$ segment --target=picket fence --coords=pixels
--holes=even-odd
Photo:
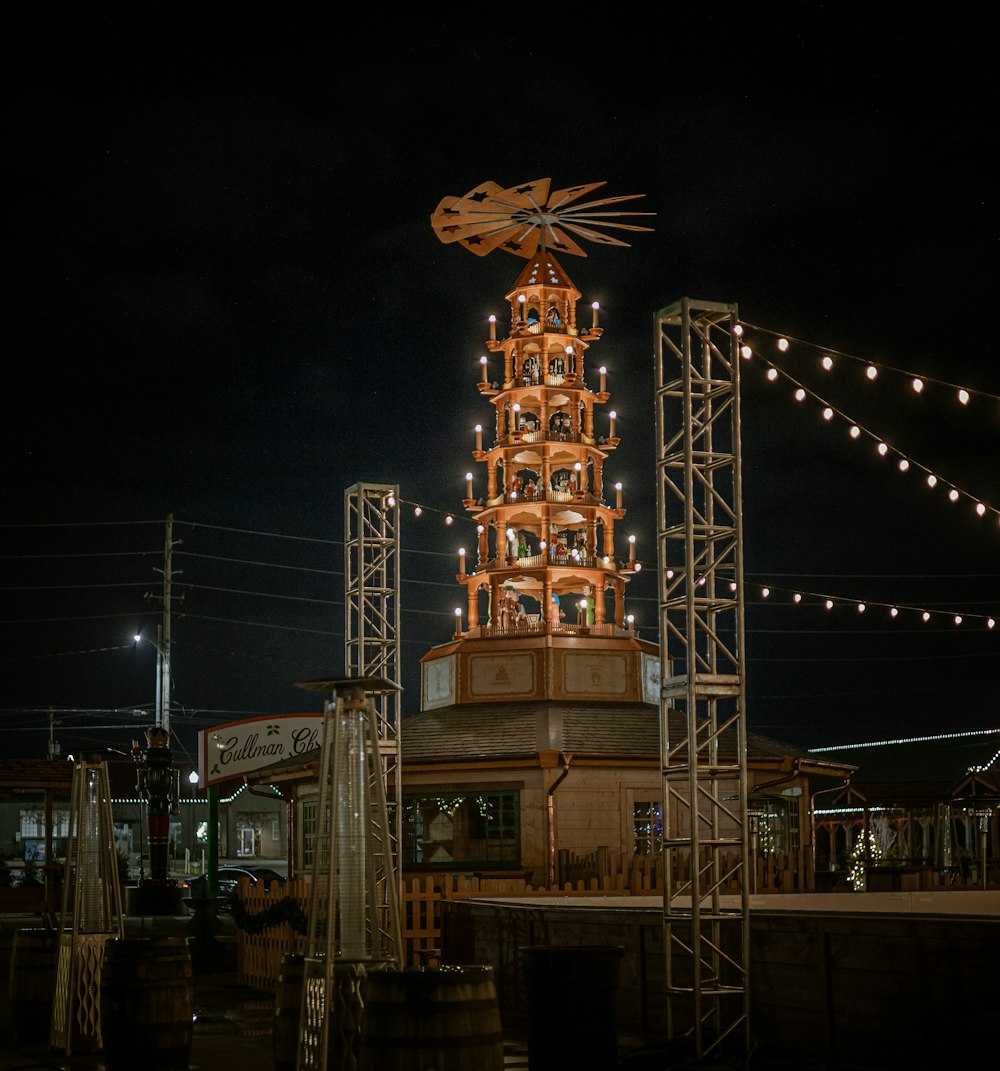
[[[601,848],[594,854],[574,857],[561,853],[557,873],[570,879],[542,887],[532,886],[525,877],[491,876],[487,874],[455,874],[411,877],[402,882],[401,928],[406,966],[435,966],[440,955],[442,902],[473,897],[498,897],[635,896],[663,894],[662,868],[659,856],[633,856],[624,858]],[[282,958],[286,953],[305,954],[306,940],[301,923],[308,906],[310,881],[299,877],[280,887],[275,884],[269,894],[260,884],[254,889],[244,880],[239,884],[240,916],[250,924],[237,928],[237,970],[240,983],[273,992],[277,989]],[[253,924],[253,918],[267,912],[275,917],[274,925]],[[298,927],[286,919],[290,907],[298,907]],[[736,888],[722,890],[736,893]]]

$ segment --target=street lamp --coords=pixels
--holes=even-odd
[[[153,645],[157,653],[157,682],[155,702],[155,725],[170,732],[170,643],[163,644],[162,625],[157,625],[157,637],[155,641],[144,636],[140,633],[136,633],[133,638],[137,645],[144,641]]]

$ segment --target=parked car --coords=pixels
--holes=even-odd
[[[218,868],[217,897],[216,911],[221,912],[231,912],[231,901],[238,896],[238,886],[240,878],[247,878],[253,886],[262,881],[266,890],[270,891],[275,882],[282,887],[286,882],[285,876],[271,868],[259,866]],[[182,879],[183,897],[188,897],[201,897],[206,875],[192,875]]]

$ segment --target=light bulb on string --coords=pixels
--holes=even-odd
[[[828,610],[832,610],[834,603],[830,598],[825,601],[825,608]]]
[[[967,405],[970,399],[970,394],[966,389],[962,388],[957,392],[957,397],[960,404],[964,406]]]
[[[422,508],[418,504],[414,509],[414,514],[416,517],[420,517],[422,513]]]
[[[986,511],[985,505],[981,502],[977,503],[975,508],[976,512],[979,516],[983,516]]]
[[[856,439],[860,437],[861,433],[861,429],[857,425],[853,425],[850,429],[849,433],[852,439]]]
[[[886,456],[888,452],[888,448],[887,444],[883,442],[879,442],[877,447],[877,451],[880,456]]]
[[[878,371],[875,365],[868,365],[866,369],[866,376],[870,381],[874,381],[878,375]]]
[[[959,627],[962,623],[963,619],[961,615],[955,615],[954,620],[954,624]]]
[[[832,419],[834,415],[834,410],[830,407],[825,407],[822,414],[824,419],[828,421]]]
[[[890,607],[890,615],[892,618],[896,618],[899,612],[896,606]]]
[[[767,376],[767,380],[774,382],[778,377],[778,373],[776,369],[772,367],[768,369]]]
[[[922,619],[925,623],[929,621],[931,616],[929,612],[925,610],[921,615]]]
[[[795,400],[800,402],[804,401],[806,397],[806,391],[802,388],[798,388],[794,394]]]
[[[898,464],[899,469],[901,472],[905,472],[909,469],[910,463],[906,458],[902,458]]]
[[[960,496],[958,490],[953,487],[949,492],[948,497],[950,501],[955,502],[959,499]]]
[[[784,338],[780,338],[777,343],[778,349],[782,352],[786,352],[789,348],[789,344],[788,340]]]
[[[750,360],[752,356],[752,351],[751,347],[747,345],[743,345],[740,350],[741,355],[744,360]]]
[[[923,391],[924,387],[923,381],[919,378],[914,378],[912,382],[912,387],[915,392],[919,394]]]
[[[744,332],[744,327],[738,323],[734,325],[733,332],[737,337],[742,337]]]
[[[932,473],[927,476],[926,481],[930,488],[934,488],[938,482],[936,476]]]
[[[801,593],[795,592],[793,595],[793,601],[797,604],[801,603],[802,597]]]
[[[766,599],[770,596],[770,589],[767,587],[763,587],[761,593],[762,597]]]
[[[864,613],[867,608],[865,603],[858,603],[857,609],[859,613]]]
[[[833,365],[833,361],[832,357],[828,355],[824,355],[821,362],[823,369],[828,371],[832,369]]]

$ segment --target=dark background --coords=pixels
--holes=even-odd
[[[418,657],[453,632],[458,547],[473,542],[461,510],[474,433],[493,414],[476,389],[488,324],[525,262],[499,251],[483,259],[437,240],[429,220],[439,201],[491,179],[505,186],[551,176],[553,188],[604,180],[603,195],[644,194],[623,207],[654,212],[653,232],[561,261],[588,303],[599,300],[604,337],[587,355],[589,369],[605,364],[622,443],[607,467],[606,486],[620,480],[645,571],[628,591],[642,636],[656,639],[653,314],[681,297],[736,303],[761,353],[873,434],[964,492],[955,505],[873,449],[766,379],[760,358],[742,366],[749,727],[810,746],[996,726],[1000,709],[1000,633],[983,622],[1000,611],[1000,381],[995,330],[997,283],[996,128],[988,35],[974,27],[884,29],[811,3],[776,26],[707,17],[656,24],[614,16],[574,26],[436,17],[401,24],[366,15],[344,33],[306,25],[281,29],[179,25],[171,19],[22,27],[12,68],[3,515],[0,539],[1,746],[7,753],[44,756],[50,728],[63,753],[88,745],[126,750],[152,712],[156,652],[131,635],[155,636],[165,517],[174,516],[173,725],[178,750],[193,754],[195,729],[244,715],[320,709],[321,698],[293,685],[343,671],[343,515],[345,490],[358,482],[398,483],[405,502],[427,507],[419,521],[403,510],[403,713],[419,709]],[[869,603],[867,613],[791,604],[793,589]],[[832,374],[817,370],[821,352],[841,354]],[[880,602],[914,608],[891,622]],[[965,409],[954,400],[957,385],[976,392]],[[883,368],[875,385],[861,375],[866,361]],[[797,340],[786,355],[773,347],[778,334]],[[928,380],[919,397],[908,384],[917,373]]]

